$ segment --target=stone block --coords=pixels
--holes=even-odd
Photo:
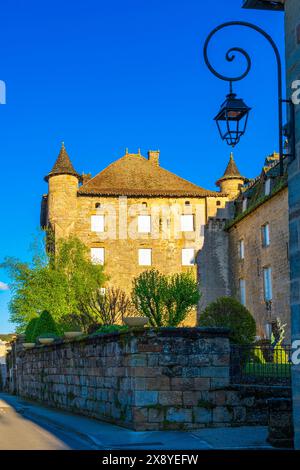
[[[136,366],[145,367],[147,366],[147,358],[146,354],[135,354],[131,356],[128,362],[128,365],[134,367]]]
[[[183,405],[186,406],[196,406],[199,400],[199,393],[194,391],[184,391],[183,394]]]
[[[184,391],[185,390],[193,390],[194,388],[194,379],[192,378],[181,378],[177,377],[175,378],[171,378],[171,389],[174,390]]]
[[[149,408],[148,412],[148,416],[149,422],[160,423],[164,421],[164,409],[162,408]]]
[[[160,391],[159,393],[158,402],[160,405],[167,406],[178,406],[182,405],[182,392],[180,391]]]
[[[181,408],[172,408],[172,407],[167,409],[166,414],[166,420],[170,422],[183,423],[187,423],[192,422],[192,411],[191,409]]]
[[[145,389],[148,390],[170,390],[170,379],[169,377],[161,376],[162,377],[152,378],[146,378],[145,381]]]
[[[232,421],[233,412],[229,409],[226,407],[221,406],[217,406],[217,407],[213,409],[213,422],[216,423],[228,423]]]
[[[199,377],[193,379],[194,385],[194,390],[199,391],[205,391],[210,390],[211,386],[211,379],[208,377]]]
[[[134,407],[132,409],[132,413],[133,421],[136,423],[146,423],[148,420],[148,408]]]
[[[156,405],[158,402],[158,392],[156,391],[134,391],[133,394],[133,404],[136,406],[147,406]]]
[[[199,368],[199,375],[201,375],[201,377],[218,378],[228,378],[229,380],[229,367],[216,366],[212,366],[210,367],[205,367]]]
[[[194,422],[198,424],[208,424],[212,422],[212,410],[210,409],[205,408],[201,407],[194,407],[193,410]]]

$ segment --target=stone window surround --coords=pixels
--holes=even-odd
[[[261,233],[262,247],[265,248],[269,247],[270,245],[270,225],[268,221],[261,226]]]

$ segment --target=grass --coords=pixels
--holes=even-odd
[[[267,363],[263,364],[257,363],[247,363],[243,371],[244,375],[252,375],[268,377],[291,377],[291,364],[285,364]]]

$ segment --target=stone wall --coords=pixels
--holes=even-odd
[[[199,253],[197,259],[199,285],[202,296],[200,301],[199,310],[201,316],[201,311],[211,302],[222,296],[231,296],[231,288],[229,280],[229,252],[228,233],[224,231],[226,219],[218,219],[210,218],[206,226],[204,233],[204,244],[202,249]]]
[[[93,337],[74,341],[57,343],[49,346],[38,346],[29,351],[21,350],[16,355],[16,393],[24,397],[41,402],[47,405],[79,413],[122,425],[136,430],[185,429],[250,424],[267,424],[266,399],[270,397],[270,392],[265,397],[250,387],[242,388],[230,386],[229,367],[229,342],[226,330],[218,329],[200,329],[169,328],[157,331],[149,330]],[[13,369],[13,361],[9,361]]]
[[[288,230],[288,190],[285,188],[232,226],[229,231],[230,270],[232,277],[232,295],[239,297],[239,280],[244,278],[246,289],[246,306],[255,318],[259,336],[264,337],[265,333],[265,324],[273,322],[278,316],[286,326],[286,341],[290,343],[290,305],[289,300],[290,290],[288,248],[289,235]],[[264,297],[263,267],[272,267],[272,286],[273,296],[271,308],[267,310]],[[270,234],[270,246],[262,247],[261,226],[269,222]],[[239,240],[244,240],[244,259],[239,258]]]

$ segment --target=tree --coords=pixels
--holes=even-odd
[[[159,271],[152,269],[153,270],[145,271],[133,280],[132,300],[134,305],[138,311],[148,318],[151,326],[158,327],[164,326],[164,315],[165,299],[167,288],[167,282],[166,277],[159,273]]]
[[[168,326],[176,326],[184,320],[192,309],[197,305],[201,297],[198,286],[191,272],[186,272],[173,275],[168,278],[168,286],[165,301],[165,306],[167,315]]]
[[[133,284],[132,299],[136,309],[148,318],[151,326],[157,327],[168,326],[178,326],[187,316],[192,309],[196,306],[200,296],[196,280],[191,272],[174,274],[169,276],[161,274],[159,271],[153,269],[144,272],[134,279]]]
[[[250,344],[254,341],[256,333],[256,326],[255,321],[250,312],[239,302],[235,299],[230,297],[221,297],[209,304],[200,315],[199,322],[199,327],[225,327],[230,329],[230,338],[233,343],[242,344]]]
[[[44,310],[48,310],[58,323],[63,321],[64,316],[72,314],[80,316],[82,307],[88,305],[93,293],[103,285],[105,278],[102,266],[91,263],[87,247],[76,237],[71,237],[67,239],[61,239],[57,242],[55,251],[45,249],[45,233],[39,251],[36,247],[31,262],[25,263],[13,258],[6,258],[0,267],[7,270],[11,279],[12,298],[9,305],[11,321],[17,325],[17,331],[24,331],[25,327],[30,320],[38,315]]]
[[[96,323],[103,325],[111,325],[122,322],[124,316],[128,309],[130,305],[130,301],[125,292],[119,288],[109,287],[103,292],[99,289],[94,292],[90,299],[89,308],[88,310],[93,314]]]

